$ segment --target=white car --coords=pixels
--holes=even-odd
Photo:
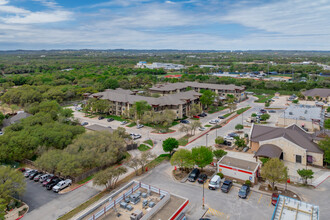
[[[72,184],[72,180],[68,179],[61,181],[55,186],[54,186],[52,190],[57,193],[63,189],[71,185]]]
[[[137,127],[139,129],[144,127],[144,125],[140,124],[138,124]]]
[[[129,122],[125,121],[123,121],[119,124],[124,125],[128,123]]]
[[[214,119],[208,122],[211,124],[215,124],[221,122],[217,119]]]
[[[201,131],[205,131],[207,129],[204,127],[199,127],[200,132]]]
[[[234,140],[234,138],[229,136],[225,136],[224,139],[227,140],[232,140],[230,141]]]

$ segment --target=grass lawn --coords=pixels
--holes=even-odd
[[[212,125],[206,125],[203,127],[212,127]]]
[[[111,116],[106,116],[106,118],[113,118],[114,120],[121,121],[127,121],[127,119],[125,119],[119,116],[113,115],[109,115]]]
[[[162,154],[160,155],[152,161],[149,163],[148,163],[147,167],[149,168],[153,168],[155,167],[161,163],[165,160],[170,160],[170,154]]]
[[[150,139],[143,142],[143,143],[147,144],[151,146],[153,146],[153,141]]]
[[[213,106],[209,108],[211,109],[207,112],[210,114],[220,111],[221,111],[227,108],[228,107],[223,106],[219,106],[215,107]]]
[[[270,99],[271,99],[275,96],[271,95],[265,95],[267,96],[261,95],[253,95],[259,99],[254,102],[259,103],[264,103]]]
[[[180,146],[184,146],[188,144],[188,141],[189,137],[185,136],[181,138],[178,140]]]
[[[92,175],[76,183],[79,185],[83,184],[87,182],[92,179],[93,179],[94,175]]]
[[[146,151],[150,149],[150,147],[144,144],[141,144],[138,148],[138,150],[142,151]]]
[[[231,112],[226,114],[222,117],[226,118],[233,114],[235,112]]]
[[[126,126],[128,127],[132,127],[136,126],[136,123],[134,122],[131,123]]]
[[[237,114],[239,115],[245,112],[246,111],[252,107],[246,107],[244,108],[240,108],[242,109],[237,110]]]

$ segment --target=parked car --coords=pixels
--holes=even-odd
[[[205,131],[207,129],[204,127],[199,127],[200,132],[201,131]]]
[[[44,173],[40,173],[37,175],[32,179],[36,182],[39,182],[40,178],[40,177],[44,175]]]
[[[231,180],[225,180],[221,187],[221,191],[225,193],[228,193],[230,190],[233,184]]]
[[[17,170],[23,173],[27,170],[24,168],[18,168]]]
[[[34,177],[42,173],[38,171],[35,171],[37,172],[32,172],[34,173],[30,174],[29,179],[32,180],[34,179]]]
[[[230,146],[232,145],[232,142],[225,140],[224,139],[223,145]]]
[[[55,176],[54,176],[52,176],[46,179],[46,180],[42,182],[43,187],[48,186],[46,185],[50,183],[54,180],[59,178]]]
[[[212,190],[215,190],[221,187],[220,186],[221,179],[219,175],[214,175],[210,181],[209,184],[208,188]]]
[[[206,117],[208,115],[204,112],[198,115],[200,117]]]
[[[61,181],[56,184],[53,188],[52,190],[57,193],[67,187],[71,185],[72,184],[72,180],[68,179]]]
[[[214,120],[210,120],[209,123],[211,124],[215,124],[221,122],[217,119],[212,119]]]
[[[267,112],[272,113],[276,113],[276,111],[274,110],[270,110]]]
[[[200,174],[197,180],[198,183],[201,184],[205,183],[205,182],[207,179],[207,175],[205,174]]]
[[[195,118],[199,119],[201,117],[197,115],[193,116],[193,118]]]
[[[144,125],[140,124],[138,124],[137,127],[139,129],[144,127]]]
[[[88,122],[82,122],[81,125],[84,126],[88,125]]]
[[[125,121],[123,121],[119,124],[124,125],[128,123],[129,122]]]
[[[27,179],[29,177],[31,173],[35,171],[36,170],[28,170],[26,171],[25,171],[24,175]]]
[[[102,116],[98,117],[98,120],[103,120],[104,118],[105,117]]]
[[[39,182],[42,183],[49,178],[53,176],[53,174],[46,174],[42,175],[39,179]]]
[[[264,114],[268,112],[264,109],[260,109],[260,113],[263,113]]]
[[[279,194],[277,193],[273,193],[271,199],[272,206],[273,204],[275,206],[278,200]]]
[[[229,136],[225,136],[224,139],[227,140],[232,140],[233,142],[234,138]]]
[[[237,137],[240,136],[236,133],[229,133],[228,136],[231,137]]]
[[[0,131],[0,135],[3,135],[3,132]]]
[[[250,191],[250,186],[245,184],[243,184],[238,193],[238,196],[241,198],[246,199]]]
[[[107,121],[110,122],[115,120],[112,118],[108,118]]]
[[[185,119],[182,120],[180,120],[180,123],[187,124],[189,124],[191,122]]]
[[[194,168],[191,172],[188,177],[188,180],[191,182],[195,182],[198,177],[200,173],[200,170],[198,168]]]
[[[140,134],[136,134],[132,133],[130,135],[134,141],[135,140],[138,139],[142,137]]]
[[[218,116],[219,119],[225,119],[225,117],[223,116]]]
[[[54,186],[56,186],[59,182],[63,181],[59,178],[56,178],[54,179],[45,185],[46,189],[48,190],[52,190]]]

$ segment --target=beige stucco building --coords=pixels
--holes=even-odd
[[[315,100],[325,101],[330,102],[330,89],[322,88],[317,88],[309,90],[308,90],[301,93],[305,96],[306,100],[308,97],[312,97]]]
[[[319,166],[323,166],[323,152],[314,141],[314,135],[308,133],[300,127],[296,125],[292,125],[288,127],[282,128],[265,126],[257,125],[253,125],[251,129],[250,138],[250,146],[256,157],[279,158],[283,160],[295,163],[299,163],[304,165],[309,164]]]
[[[233,95],[238,101],[242,101],[246,99],[247,97],[245,93],[245,87],[233,85],[233,84],[228,85],[220,84],[203,83],[193,82],[185,82],[181,83],[172,83],[160,84],[156,85],[148,90],[152,93],[156,93],[162,95],[166,95],[171,94],[188,91],[189,89],[197,92],[201,92],[201,90],[210,90],[216,93],[219,97],[220,98],[224,98],[229,94]]]
[[[171,94],[157,98],[137,95],[135,92],[129,90],[119,89],[114,90],[108,89],[103,92],[101,92],[89,95],[88,98],[105,99],[110,101],[111,108],[109,113],[115,115],[121,115],[130,110],[135,102],[141,101],[145,101],[151,106],[153,111],[157,112],[161,112],[167,109],[174,111],[178,118],[182,118],[188,116],[190,109],[193,104],[200,104],[199,99],[201,94],[193,90]]]

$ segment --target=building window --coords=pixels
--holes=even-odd
[[[302,159],[301,155],[296,155],[296,163],[301,163],[302,161]]]
[[[311,155],[307,155],[307,163],[308,163],[312,164],[313,162],[313,156]]]

